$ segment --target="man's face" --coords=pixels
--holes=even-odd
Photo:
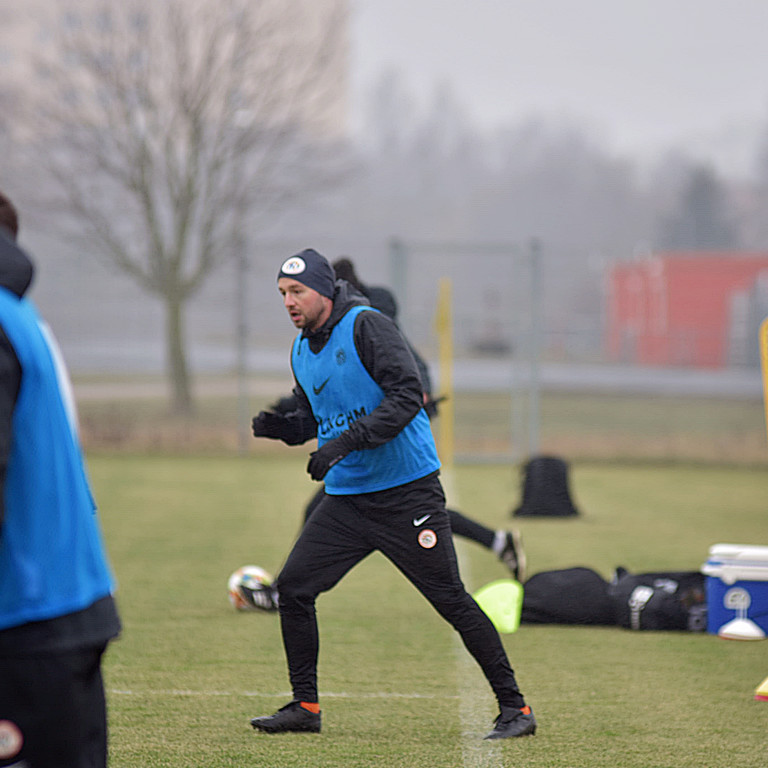
[[[332,301],[311,288],[292,278],[280,277],[278,281],[278,289],[283,298],[284,305],[295,327],[312,331],[316,330],[322,326],[330,315],[332,307]]]

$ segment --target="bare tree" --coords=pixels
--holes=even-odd
[[[343,172],[342,135],[346,21],[344,0],[107,0],[71,0],[56,5],[60,15],[50,24],[54,42],[38,65],[34,124],[40,127],[39,140],[63,210],[101,255],[162,301],[165,309],[167,366],[175,412],[188,413],[193,405],[184,331],[185,305],[213,269],[243,244],[243,226],[254,229],[289,201],[338,181]]]

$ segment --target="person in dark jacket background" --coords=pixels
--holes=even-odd
[[[317,677],[318,629],[315,608],[316,597],[336,585],[349,570],[376,549],[393,562],[461,636],[464,643],[481,668],[497,698],[500,712],[486,738],[497,739],[535,734],[536,721],[521,692],[495,627],[464,588],[460,578],[444,496],[438,475],[440,465],[423,402],[422,385],[412,353],[396,325],[382,313],[350,294],[348,282],[337,280],[329,261],[309,248],[284,262],[278,274],[278,287],[293,325],[301,331],[294,341],[291,360],[298,408],[290,414],[262,411],[253,421],[253,434],[297,445],[317,436],[318,448],[310,454],[307,470],[314,480],[325,481],[325,495],[303,528],[277,579],[281,628],[294,699],[273,715],[253,718],[250,725],[263,732],[321,731]]]
[[[107,712],[100,662],[107,645],[120,632],[120,622],[113,597],[114,583],[103,547],[77,435],[69,381],[53,337],[25,295],[33,277],[33,264],[15,242],[19,221],[14,205],[0,192],[0,766],[28,766],[32,768],[105,768],[107,764]]]

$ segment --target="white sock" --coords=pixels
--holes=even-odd
[[[506,531],[502,530],[498,530],[495,532],[494,541],[492,547],[493,552],[499,557],[506,545],[507,538]]]

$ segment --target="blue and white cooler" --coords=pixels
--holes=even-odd
[[[739,545],[721,543],[710,547],[708,560],[700,570],[706,576],[707,608],[707,632],[734,639],[762,639],[768,635],[768,546]]]

